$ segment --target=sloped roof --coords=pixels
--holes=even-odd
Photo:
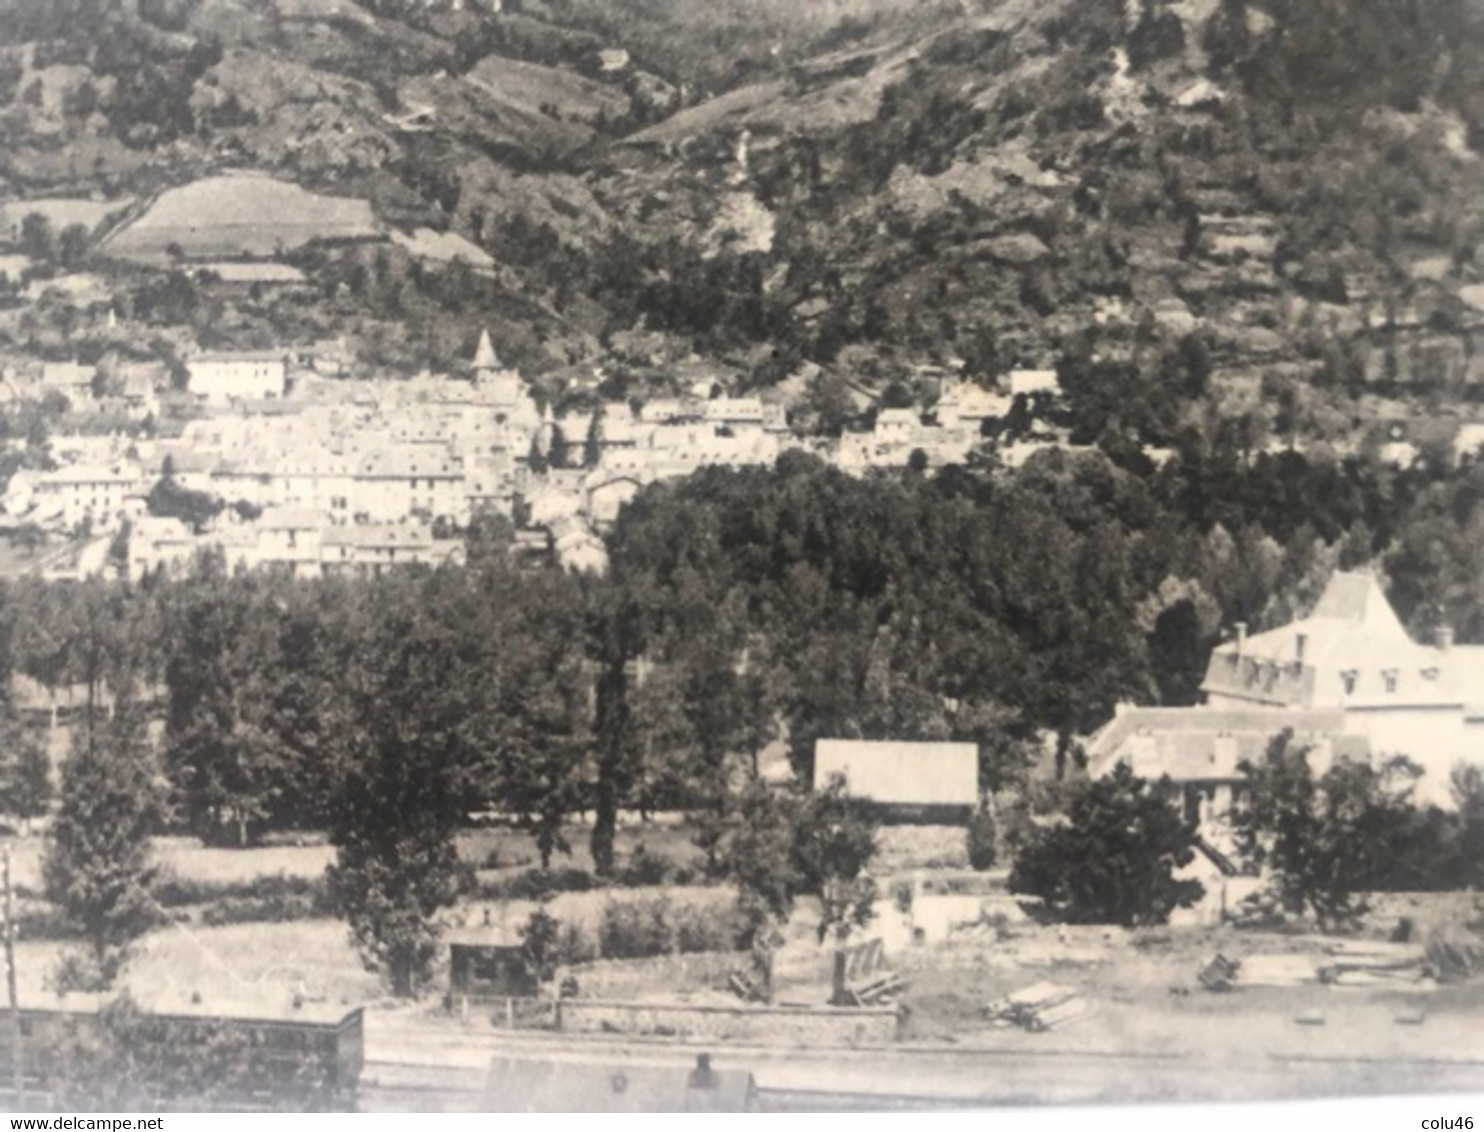
[[[714,1068],[703,1076],[693,1067],[499,1057],[490,1062],[485,1098],[492,1111],[521,1112],[618,1112],[641,1113],[684,1112],[742,1112],[750,1109],[755,1086],[750,1071]]]
[[[833,774],[844,774],[850,796],[885,804],[912,805],[974,805],[978,799],[978,750],[972,743],[841,740],[821,739],[815,745],[814,787],[826,785]]]
[[[1394,639],[1407,640],[1406,633],[1374,575],[1364,572],[1341,572],[1334,574],[1310,616],[1309,620],[1324,619],[1344,620],[1364,624],[1373,633],[1384,634]]]
[[[1260,759],[1273,737],[1290,728],[1299,741],[1321,739],[1328,742],[1335,756],[1368,761],[1371,750],[1366,736],[1347,733],[1342,710],[1288,710],[1261,708],[1230,710],[1194,707],[1186,708],[1129,708],[1121,711],[1087,746],[1090,775],[1097,778],[1107,774],[1120,762],[1127,761],[1138,776],[1153,780],[1166,775],[1176,782],[1238,779],[1241,761]]]
[[[1457,704],[1457,690],[1428,672],[1439,667],[1439,652],[1411,641],[1376,579],[1368,573],[1336,572],[1310,616],[1214,649],[1202,690],[1277,706],[1321,706],[1343,702],[1347,707]]]
[[[475,369],[498,369],[500,363],[494,352],[490,335],[487,329],[483,329],[472,363]]]

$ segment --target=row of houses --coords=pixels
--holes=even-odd
[[[127,573],[134,581],[154,571],[185,568],[202,552],[219,553],[229,569],[275,569],[304,579],[342,575],[375,576],[410,565],[438,566],[463,561],[462,540],[438,538],[429,524],[417,522],[375,523],[341,527],[326,526],[317,511],[281,507],[265,513],[257,520],[221,526],[206,534],[196,534],[179,519],[143,515],[130,526]]]

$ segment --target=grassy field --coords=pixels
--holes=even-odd
[[[177,243],[188,258],[230,258],[241,255],[269,257],[317,238],[352,239],[379,235],[368,204],[364,200],[317,195],[290,183],[264,176],[240,174],[211,177],[163,192],[141,216],[123,226],[105,242],[105,251],[112,256],[151,261],[167,260],[170,246]]]
[[[140,1002],[161,1010],[187,1003],[195,993],[205,1001],[255,1011],[287,1010],[296,992],[310,1000],[355,1005],[379,999],[384,994],[378,977],[364,969],[352,946],[344,924],[331,919],[286,923],[233,925],[213,928],[170,926],[147,935],[119,984]],[[23,941],[17,945],[17,965],[22,1003],[43,1004],[56,998],[50,982],[64,948],[59,944],[41,941]]]
[[[575,119],[590,124],[602,116],[617,118],[628,109],[628,100],[619,88],[589,80],[573,72],[491,55],[475,66],[468,76],[468,80],[510,105],[532,113],[541,113],[542,106],[554,106],[563,118]]]
[[[1478,1063],[1484,1080],[1484,978],[1460,985],[1413,989],[1334,987],[1313,983],[1284,987],[1241,986],[1227,995],[1206,992],[1195,979],[1204,961],[1217,952],[1239,959],[1262,955],[1300,956],[1318,962],[1330,940],[1315,933],[1253,932],[1230,927],[1144,929],[1036,925],[1001,894],[986,904],[1015,913],[989,916],[970,928],[946,930],[958,912],[915,944],[907,917],[884,891],[874,931],[886,938],[889,964],[907,977],[907,1040],[1008,1052],[1119,1053],[1181,1058],[1193,1050],[1257,1057],[1414,1059]],[[144,939],[123,981],[138,999],[162,1010],[198,994],[224,1009],[283,1010],[296,994],[328,1006],[388,1002],[380,978],[364,969],[343,923],[331,918],[204,927],[196,919],[159,928]],[[178,879],[225,887],[263,877],[313,878],[321,874],[334,852],[322,843],[245,850],[206,850],[190,839],[160,839],[155,857]],[[735,905],[729,886],[671,885],[558,893],[548,908],[594,942],[605,904],[659,899],[726,917]],[[823,1003],[828,995],[832,944],[819,941],[817,902],[800,900],[777,959],[777,988],[782,1001]],[[1044,980],[1076,987],[1095,1009],[1091,1015],[1049,1035],[995,1028],[983,1013],[987,1002]],[[1472,923],[1480,914],[1481,899],[1471,894],[1381,896],[1364,935],[1383,940],[1404,916],[1418,925]],[[946,878],[962,845],[957,830],[883,830],[884,876],[905,871]],[[464,832],[458,841],[462,858],[479,867],[479,877],[515,875],[536,863],[530,834],[492,827]],[[514,942],[535,905],[531,900],[468,900],[445,915],[448,931]],[[621,866],[643,843],[646,852],[676,862],[693,862],[697,854],[684,828],[656,823],[625,825],[617,837]],[[23,1000],[45,1002],[62,944],[23,939],[17,956]],[[39,887],[40,839],[22,838],[13,851],[15,879],[25,888]],[[935,902],[956,909],[985,897],[920,895],[909,916],[919,926],[933,921]],[[574,852],[553,864],[590,871],[585,828],[571,830]],[[634,996],[664,1000],[682,988],[657,984]],[[995,890],[1003,888],[1003,870],[976,877]],[[441,963],[427,1011],[447,984]]]

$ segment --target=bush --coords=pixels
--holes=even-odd
[[[644,958],[672,953],[675,949],[675,934],[671,919],[669,899],[663,897],[655,900],[618,903],[610,901],[603,908],[598,929],[599,953],[605,959],[625,959]]]
[[[171,908],[205,904],[227,900],[256,900],[267,901],[292,897],[307,897],[323,902],[326,889],[324,878],[278,875],[256,877],[242,882],[202,881],[170,877],[158,882],[151,892],[154,898],[162,907]]]
[[[1166,923],[1172,910],[1192,906],[1205,892],[1200,882],[1175,880],[1174,871],[1192,862],[1194,830],[1169,803],[1167,780],[1153,786],[1121,764],[1113,775],[1082,785],[1072,799],[1063,823],[1037,830],[1028,838],[1016,857],[1009,882],[1010,892],[1039,896],[1052,918],[1077,923],[1111,923],[1132,927]]]
[[[660,855],[650,852],[644,844],[640,843],[635,848],[626,866],[619,871],[615,879],[623,887],[653,887],[672,882],[675,871],[672,862]]]
[[[598,947],[577,924],[564,924],[559,932],[557,951],[559,962],[565,965],[574,965],[591,962],[598,958]]]
[[[676,948],[680,953],[691,953],[736,950],[744,927],[734,914],[725,914],[718,910],[682,905],[674,912],[674,932]]]
[[[968,858],[971,868],[981,871],[991,868],[995,863],[997,855],[995,822],[987,807],[981,807],[970,817],[966,833]]]
[[[281,923],[325,917],[333,914],[326,892],[322,889],[318,894],[282,894],[266,897],[248,897],[226,898],[207,905],[202,911],[201,922],[208,926],[219,926],[242,923]]]
[[[462,890],[465,896],[488,901],[513,900],[532,900],[560,892],[587,892],[599,887],[597,880],[586,870],[572,867],[546,871],[531,869],[510,876],[483,880],[475,875],[465,881]]]

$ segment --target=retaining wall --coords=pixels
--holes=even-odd
[[[897,1038],[899,1012],[894,1008],[768,1007],[655,1004],[592,999],[571,999],[563,1001],[558,1012],[558,1029],[567,1032],[601,1032],[720,1041],[755,1041],[780,1044],[831,1046],[889,1043]]]

